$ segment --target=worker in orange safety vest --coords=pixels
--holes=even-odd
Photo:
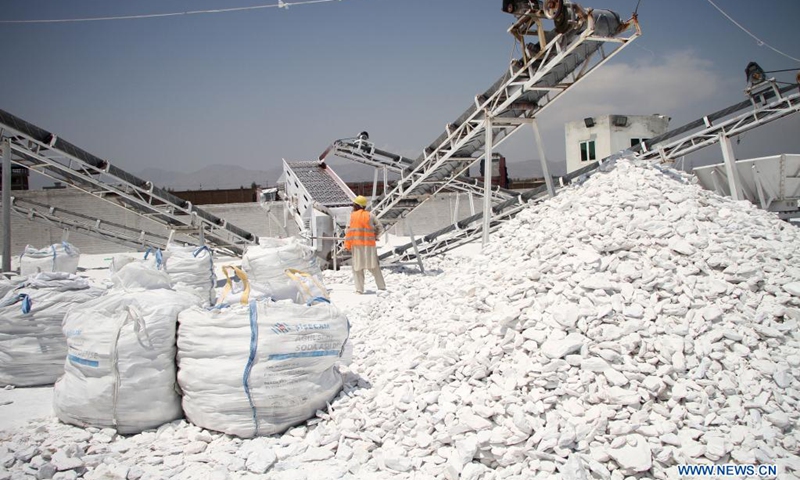
[[[369,270],[374,278],[379,290],[386,290],[385,282],[380,269],[376,245],[376,238],[382,234],[383,230],[382,225],[371,213],[366,210],[367,200],[364,196],[359,196],[354,199],[353,208],[345,238],[345,249],[352,251],[352,264],[356,293],[364,294],[364,281],[365,277],[364,270]]]

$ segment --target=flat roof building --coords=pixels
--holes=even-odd
[[[670,117],[663,115],[609,115],[590,117],[581,120],[567,123],[565,127],[566,149],[566,161],[567,173],[570,173],[603,158],[636,145],[666,132],[669,125]]]

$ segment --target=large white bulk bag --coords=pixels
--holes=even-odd
[[[54,407],[57,417],[64,422],[80,426],[116,428],[121,434],[135,434],[182,417],[180,397],[176,387],[175,342],[178,313],[201,302],[194,294],[169,290],[170,280],[167,274],[138,263],[125,265],[114,277],[115,287],[105,296],[71,309],[64,319],[63,330],[68,348],[63,377],[56,383],[54,391]]]
[[[0,275],[0,299],[4,298],[4,297],[18,285],[18,283],[13,282],[2,275]]]
[[[179,314],[178,347],[178,380],[183,393],[183,408],[187,419],[198,426],[245,438],[279,433],[312,417],[337,395],[343,384],[336,365],[340,358],[350,330],[347,318],[335,307],[326,301],[310,305],[296,304],[287,300],[277,302],[264,298],[250,301],[244,296],[241,303],[209,309],[193,308]]]
[[[160,249],[154,249],[150,247],[143,253],[132,253],[128,252],[118,253],[113,255],[109,267],[110,272],[112,275],[118,272],[126,265],[132,263],[142,263],[159,270],[163,268],[165,260],[165,253]]]
[[[80,258],[80,251],[74,246],[67,242],[62,242],[42,249],[37,249],[29,245],[25,249],[23,253],[20,257],[20,275],[27,276],[42,272],[63,272],[76,274]]]
[[[63,319],[68,309],[99,297],[106,290],[91,287],[85,279],[63,272],[50,272],[33,275],[24,283],[6,295],[0,303],[0,385],[32,386],[53,384],[63,372],[67,347],[61,329]]]
[[[288,239],[262,239],[259,245],[248,246],[243,256],[242,267],[248,276],[250,282],[269,292],[274,300],[289,299],[295,301],[303,301],[304,296],[302,286],[286,274],[287,269],[305,272],[311,275],[321,284],[321,273],[313,250],[292,237]]]
[[[165,270],[169,275],[174,289],[194,293],[203,299],[206,304],[215,304],[215,295],[216,277],[214,271],[213,255],[211,250],[205,246],[197,247],[193,246],[183,247],[169,245],[165,253]]]

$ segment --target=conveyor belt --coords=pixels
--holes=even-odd
[[[639,160],[649,160],[660,159],[665,162],[719,142],[720,137],[740,134],[784,117],[800,112],[800,84],[779,88],[770,89],[759,93],[746,101],[738,103],[655,137],[646,145],[639,144],[624,152],[620,152],[568,174],[562,179],[565,185],[575,181],[581,181],[594,173],[603,165],[613,164],[616,158],[626,156]],[[482,233],[483,216],[481,212],[418,239],[416,249],[423,258],[441,254],[473,240]],[[520,195],[492,207],[490,225],[490,230],[494,230],[522,210],[527,202],[541,200],[547,197],[546,186],[524,192]],[[416,259],[414,244],[407,243],[379,256],[383,263],[405,262]]]
[[[348,205],[352,204],[352,198],[346,193],[329,173],[327,169],[322,166],[317,162],[293,162],[288,164],[291,169],[303,185],[314,200],[325,206],[329,206]]]
[[[408,174],[399,181],[397,186],[372,208],[383,223],[392,224],[413,210],[400,202],[404,197],[435,193],[446,187],[482,157],[485,140],[486,114],[493,119],[529,119],[537,116],[572,86],[603,64],[640,35],[636,17],[623,24],[615,13],[604,10],[593,10],[587,13],[587,22],[580,27],[557,35],[547,31],[547,44],[525,62],[514,62],[508,71],[485,92],[434,141],[424,151],[413,163]],[[520,128],[521,124],[502,123],[498,121],[492,127],[493,144],[498,145]],[[606,52],[604,46],[614,50],[610,53]]]
[[[256,236],[225,221],[158,187],[115,166],[109,162],[93,155],[41,128],[0,109],[0,122],[1,136],[11,142],[12,162],[127,209],[133,212],[165,225],[172,229],[179,229],[198,243],[204,242],[213,248],[235,254],[241,254],[247,245],[257,243]]]

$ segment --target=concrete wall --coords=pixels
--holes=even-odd
[[[614,126],[613,118],[618,115],[606,115],[593,118],[595,125],[588,128],[583,120],[566,123],[565,130],[567,173],[571,172],[590,164],[594,162],[581,160],[580,143],[595,140],[596,161],[615,153],[630,148],[632,139],[648,139],[667,132],[669,117],[658,115],[622,115],[628,119],[625,127]]]
[[[406,225],[410,225],[414,235],[419,236],[426,235],[440,229],[453,224],[454,213],[457,221],[472,215],[470,208],[469,196],[465,194],[445,193],[431,197],[405,218],[399,222],[390,230],[390,234],[408,236]],[[482,198],[473,197],[474,212],[481,212],[483,207]],[[458,196],[458,205],[455,204]]]
[[[102,221],[112,222],[165,237],[169,237],[169,230],[162,225],[112,203],[72,189],[64,190],[43,190],[20,192],[14,192],[14,197],[83,214]],[[201,209],[227,220],[233,225],[259,236],[269,236],[282,237],[295,234],[298,230],[290,218],[287,233],[283,228],[283,202],[272,202],[269,212],[257,203],[210,205],[203,205]],[[29,243],[38,249],[62,241],[63,230],[56,226],[49,226],[12,214],[12,254],[19,255]],[[132,247],[70,231],[68,240],[83,252],[96,254],[132,251]]]
[[[16,198],[24,199],[91,216],[102,221],[113,222],[166,237],[170,234],[167,227],[120,207],[115,204],[72,189],[61,190],[45,190],[14,192]],[[269,202],[264,208],[257,203],[202,205],[202,209],[260,237],[284,237],[298,234],[298,229],[291,217],[284,228],[284,202]],[[451,224],[456,206],[456,194],[448,193],[430,198],[403,221],[399,222],[390,232],[395,235],[406,236],[406,225],[410,224],[415,235],[422,236]],[[63,230],[58,227],[44,225],[12,214],[12,253],[17,257],[29,243],[38,249],[62,241]],[[86,254],[100,254],[132,251],[132,247],[70,231],[68,240]],[[459,220],[471,215],[468,196],[460,194],[456,219]],[[474,203],[475,211],[482,211],[482,202],[476,197]]]

